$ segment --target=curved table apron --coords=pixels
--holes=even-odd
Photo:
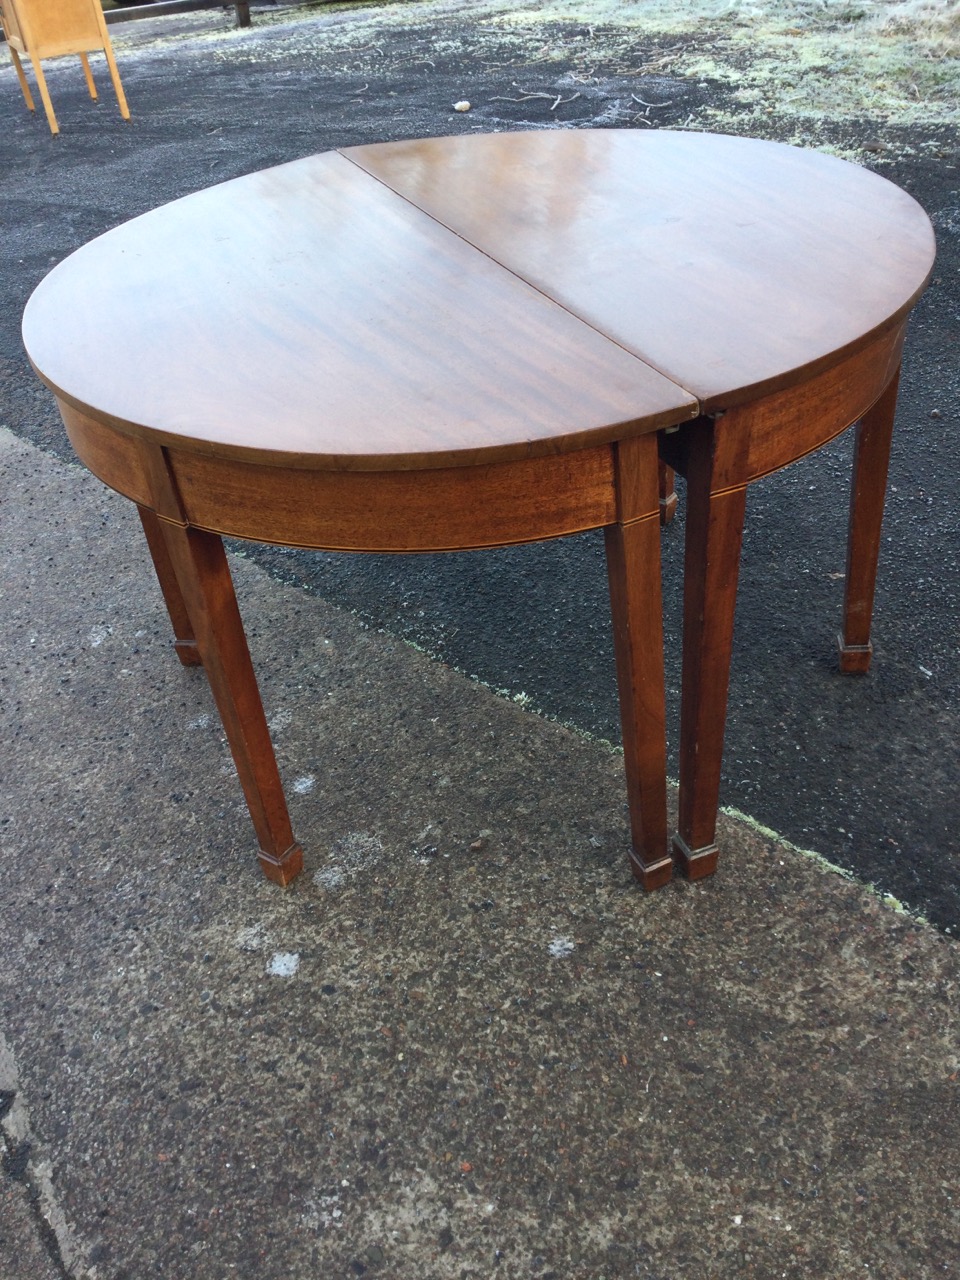
[[[933,232],[919,205],[886,180],[838,160],[771,143],[693,133],[561,132],[431,139],[329,152],[197,193],[119,227],[66,259],[37,289],[24,316],[24,341],[38,374],[55,393],[77,455],[103,481],[137,503],[183,661],[206,667],[271,879],[287,884],[301,867],[220,535],[336,551],[433,551],[508,545],[600,527],[605,531],[635,876],[649,889],[669,880],[675,861],[692,878],[712,873],[739,556],[748,485],[857,424],[841,654],[843,671],[866,671],[887,467],[905,322],[933,267]],[[687,477],[679,830],[668,850],[658,522],[669,514],[669,470]]]

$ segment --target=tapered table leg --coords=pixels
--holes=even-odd
[[[622,519],[605,528],[605,538],[631,833],[631,866],[635,876],[648,891],[659,887],[671,878],[673,866],[667,844],[665,710],[656,440],[651,436],[623,442],[618,446],[618,486]]]
[[[868,670],[872,656],[870,636],[889,460],[899,381],[899,368],[881,396],[856,427],[855,448],[851,494],[843,623],[843,630],[838,639],[840,670],[846,673],[862,673]]]
[[[175,637],[174,646],[181,662],[186,666],[200,665],[201,659],[183,596],[175,574],[159,519],[154,511],[138,504],[138,510],[157,576],[167,607]]]
[[[294,839],[274,753],[221,539],[216,535],[160,520],[160,530],[193,628],[196,643],[215,698],[261,848],[259,859],[266,876],[281,885],[289,883],[302,869],[302,850]]]
[[[746,497],[746,486],[714,489],[717,424],[711,424],[690,433],[687,460],[687,504],[685,546],[679,820],[673,846],[674,858],[688,877],[695,880],[714,873],[718,854],[715,839],[736,597]]]

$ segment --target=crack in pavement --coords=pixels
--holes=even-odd
[[[57,1274],[65,1280],[97,1280],[96,1269],[85,1268],[80,1261],[81,1251],[63,1209],[58,1202],[52,1179],[52,1165],[46,1159],[38,1159],[39,1149],[31,1131],[29,1112],[20,1087],[18,1070],[13,1051],[0,1031],[0,1131],[4,1140],[0,1166],[4,1175],[25,1189],[29,1211],[39,1239]]]

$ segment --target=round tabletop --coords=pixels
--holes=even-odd
[[[24,314],[23,339],[38,374],[64,402],[121,432],[220,456],[331,470],[405,470],[496,462],[574,450],[653,430],[789,387],[849,355],[905,316],[925,286],[935,254],[931,223],[910,195],[870,171],[822,154],[751,139],[671,131],[559,130],[455,137],[347,148],[245,176],[173,202],[110,231],[68,257],[39,285]]]
[[[605,529],[634,871],[649,889],[669,879],[658,493],[661,458],[687,477],[678,861],[695,878],[713,871],[724,718],[746,486],[859,421],[842,653],[865,670],[886,466],[905,319],[933,268],[931,223],[910,196],[878,176],[837,159],[768,142],[686,132],[557,130],[415,141],[344,149],[243,177],[164,206],[102,236],[61,263],[37,288],[24,314],[24,343],[41,378],[55,391],[75,450],[93,472],[137,503],[182,656],[206,667],[249,805],[267,875],[286,884],[301,867],[220,535],[305,547],[369,551],[454,551]]]

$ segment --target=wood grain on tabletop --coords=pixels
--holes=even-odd
[[[673,131],[559,130],[433,139],[347,148],[341,154],[696,395],[707,412],[792,384],[866,341],[871,332],[906,313],[923,289],[933,261],[934,239],[927,215],[906,192],[865,169],[822,154],[766,141]]]
[[[152,211],[94,240],[56,267],[34,293],[24,316],[24,343],[40,376],[67,403],[134,434],[145,428],[159,442],[199,441],[199,451],[342,469],[410,468],[493,461],[579,448],[689,418],[697,411],[693,398],[334,152],[229,181]]]

